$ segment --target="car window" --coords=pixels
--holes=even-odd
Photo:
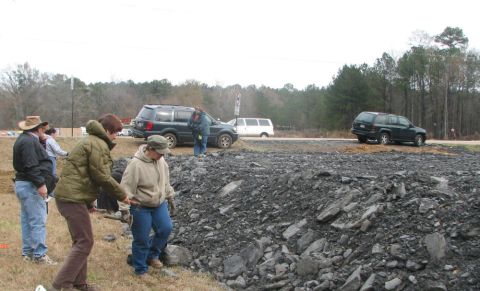
[[[378,115],[376,119],[375,118],[375,123],[378,124],[386,124],[386,115]]]
[[[137,116],[137,118],[143,119],[145,120],[149,120],[153,119],[154,111],[154,109],[146,107],[143,107]]]
[[[244,119],[237,119],[237,126],[245,126],[245,123]]]
[[[258,123],[256,119],[245,119],[246,125],[249,126],[258,126]]]
[[[376,115],[371,113],[365,112],[363,112],[359,114],[355,121],[359,122],[363,122],[370,123],[372,122]]]
[[[156,121],[166,122],[171,121],[172,110],[159,109],[156,113],[155,120]]]
[[[259,125],[262,126],[270,126],[269,120],[265,119],[259,119],[258,122],[259,120]]]
[[[192,112],[193,111],[188,111],[182,110],[184,111],[175,111],[174,114],[174,121],[177,122],[188,122],[191,116]]]
[[[410,125],[410,122],[408,121],[409,120],[403,117],[398,117],[398,121],[400,125],[407,127]]]
[[[397,117],[395,116],[388,116],[387,121],[388,121],[387,124],[392,125],[394,125],[398,124]]]

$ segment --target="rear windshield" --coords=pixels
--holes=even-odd
[[[145,120],[152,120],[153,118],[154,113],[154,109],[147,107],[143,107],[137,116],[137,118]]]
[[[375,114],[366,112],[363,112],[359,114],[355,120],[357,122],[362,122],[371,123],[375,117],[376,116]]]

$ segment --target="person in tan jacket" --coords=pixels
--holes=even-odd
[[[127,166],[122,178],[121,185],[125,190],[129,198],[132,202],[129,209],[132,219],[131,231],[133,236],[132,247],[132,261],[135,274],[145,278],[149,265],[155,268],[161,268],[164,266],[159,259],[160,254],[165,247],[169,236],[173,228],[173,224],[169,213],[174,211],[173,197],[175,193],[173,188],[170,184],[169,173],[169,168],[163,156],[171,151],[168,148],[168,142],[163,136],[157,135],[153,135],[148,137],[146,145],[140,146],[137,152]],[[120,204],[121,211],[128,210],[128,205]],[[153,240],[148,237],[152,228],[155,234]]]

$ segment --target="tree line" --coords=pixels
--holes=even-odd
[[[28,115],[39,115],[56,127],[71,127],[73,98],[73,127],[83,126],[85,122],[109,111],[121,117],[135,117],[141,107],[145,104],[176,104],[188,106],[202,106],[213,116],[225,121],[234,118],[234,103],[237,96],[241,95],[240,116],[271,118],[276,126],[302,130],[310,129],[321,130],[348,130],[355,116],[362,111],[381,111],[405,116],[417,125],[426,128],[430,137],[437,138],[446,137],[449,130],[453,127],[460,136],[479,136],[480,125],[476,118],[480,108],[479,82],[480,78],[480,66],[479,53],[468,49],[468,39],[459,27],[447,27],[442,33],[432,36],[422,33],[417,33],[409,50],[397,58],[385,52],[372,66],[365,64],[344,65],[328,85],[320,88],[313,84],[299,90],[289,83],[280,88],[234,85],[225,87],[208,85],[192,79],[176,86],[166,79],[140,83],[130,81],[87,84],[75,77],[72,91],[70,77],[63,74],[51,74],[43,73],[26,63],[2,72],[0,79],[0,129],[11,129]]]

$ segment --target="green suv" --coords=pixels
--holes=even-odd
[[[151,135],[158,134],[163,136],[168,140],[169,148],[173,148],[180,144],[193,143],[192,131],[188,126],[188,122],[195,108],[175,105],[144,105],[136,117],[132,122],[132,136],[145,139]],[[210,122],[210,134],[208,137],[208,144],[222,148],[228,148],[238,139],[238,135],[235,129],[232,125],[216,120],[207,114],[207,118]]]
[[[427,135],[425,129],[414,126],[406,117],[391,114],[376,112],[361,112],[355,119],[352,125],[351,132],[357,136],[359,143],[364,143],[368,140],[375,140],[381,144],[388,144],[391,142],[401,143],[402,142],[412,142],[417,146],[421,146],[425,144]]]

